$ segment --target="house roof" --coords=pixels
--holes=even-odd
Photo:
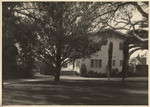
[[[113,38],[111,37],[116,38],[124,39],[128,36],[127,35],[117,31],[115,31],[111,29],[106,29],[108,30],[99,31],[94,34],[96,36],[104,37],[109,38]]]

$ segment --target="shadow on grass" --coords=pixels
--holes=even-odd
[[[16,104],[19,105],[147,105],[148,103],[148,86],[147,81],[137,81],[139,82],[133,81],[128,81],[124,82],[120,81],[116,81],[96,80],[70,80],[64,79],[57,83],[53,82],[53,80],[46,80],[26,81],[19,83],[10,84],[5,86],[5,89],[3,89],[3,104],[6,105]]]

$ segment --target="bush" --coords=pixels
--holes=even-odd
[[[85,64],[82,64],[80,70],[81,75],[82,74],[86,74],[87,73],[87,69]]]
[[[90,70],[86,73],[90,74],[94,74],[94,71],[92,70]]]
[[[80,75],[83,77],[96,78],[104,78],[108,76],[104,73],[98,73],[93,71],[93,72],[92,74],[90,70],[90,75],[89,73]]]
[[[112,77],[116,77],[118,73],[118,69],[116,68],[114,69],[112,69],[110,73],[111,78]]]

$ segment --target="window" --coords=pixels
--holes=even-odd
[[[102,67],[102,60],[100,59],[91,59],[91,67]]]
[[[123,60],[120,60],[120,66],[124,65],[123,64]]]
[[[94,67],[94,59],[91,59],[91,67]]]
[[[102,61],[103,60],[99,59],[99,67],[102,67]]]
[[[123,50],[123,42],[120,42],[119,45],[119,49],[122,50]]]
[[[115,61],[114,59],[112,65],[115,66]]]

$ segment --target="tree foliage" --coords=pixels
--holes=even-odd
[[[64,2],[43,2],[37,3],[33,2],[35,3],[23,3],[20,7],[16,7],[14,10],[15,15],[20,18],[19,22],[21,26],[19,27],[23,28],[22,25],[29,26],[29,28],[25,28],[28,34],[29,38],[33,38],[34,41],[30,42],[29,42],[31,40],[27,40],[29,43],[29,46],[33,49],[29,52],[32,52],[34,57],[34,58],[42,61],[46,63],[47,65],[51,64],[56,68],[55,77],[55,81],[59,81],[60,70],[63,65],[69,62],[69,58],[77,59],[78,58],[84,57],[88,57],[90,56],[100,49],[100,48],[103,43],[103,41],[96,41],[96,42],[89,38],[89,36],[93,35],[89,32],[89,30],[91,23],[92,17],[88,14],[94,12],[90,10],[95,7],[91,7],[91,9],[88,9],[93,3]],[[23,36],[26,37],[26,35]],[[24,49],[26,48],[21,48]]]
[[[17,35],[14,40],[19,44],[20,49],[19,53],[21,60],[26,62],[33,63],[33,59],[40,60],[48,65],[51,64],[56,68],[55,76],[55,80],[59,82],[60,71],[61,67],[65,64],[69,62],[69,58],[75,59],[80,58],[85,58],[89,57],[100,49],[104,42],[103,40],[99,41],[95,41],[91,39],[93,35],[92,34],[100,30],[104,30],[110,28],[114,30],[119,30],[132,31],[132,35],[141,41],[146,41],[149,39],[139,36],[136,30],[148,27],[148,2],[32,2],[18,3],[17,6],[15,2],[13,3],[7,3],[10,5],[5,7],[7,12],[2,12],[6,15],[14,15],[8,18],[8,19],[12,19],[13,24],[14,22],[13,28],[17,28],[16,32],[11,34]],[[135,12],[141,13],[142,19],[137,21],[133,20],[135,15]],[[7,19],[3,18],[3,23],[5,24]],[[26,66],[29,63],[25,63]],[[27,60],[22,60],[25,58]],[[11,14],[7,13],[10,12]]]
[[[2,8],[3,8],[2,19],[3,23],[2,24],[2,40],[3,38],[2,47],[2,56],[3,78],[4,78],[9,75],[11,78],[16,77],[29,77],[32,73],[33,63],[34,65],[33,60],[30,55],[29,43],[29,37],[27,40],[27,35],[29,35],[29,30],[27,33],[26,31],[29,26],[27,26],[24,24],[20,24],[20,18],[16,16],[15,15],[13,9],[17,8],[16,7],[16,6],[20,6],[23,4],[15,2],[13,3],[5,2],[7,3],[3,3]],[[19,64],[20,63],[22,64]]]

